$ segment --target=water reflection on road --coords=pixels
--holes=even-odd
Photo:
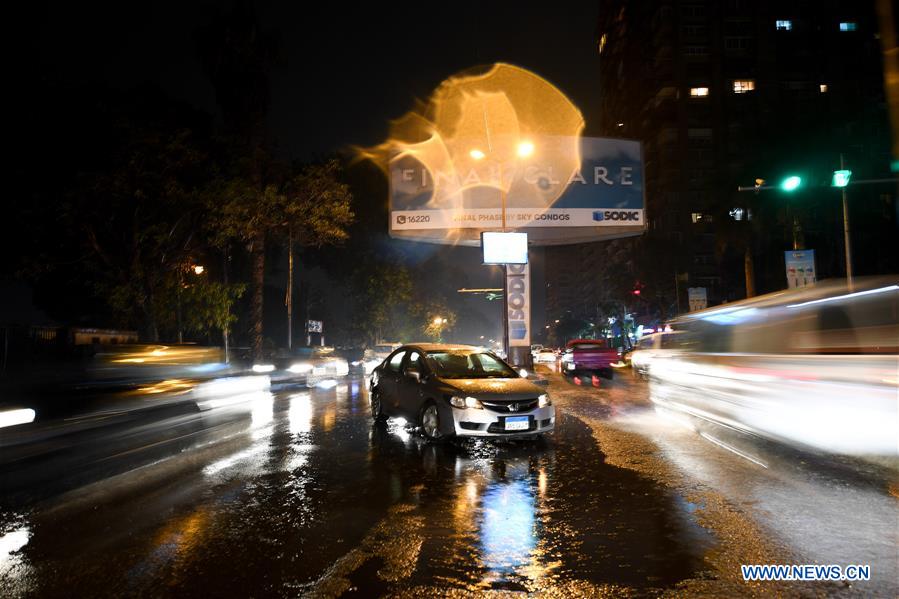
[[[55,505],[36,507],[14,522],[30,536],[9,551],[11,567],[0,577],[26,594],[167,594],[175,587],[181,595],[336,595],[355,590],[364,595],[405,592],[438,594],[445,589],[592,592],[597,588],[657,589],[670,586],[700,570],[709,541],[665,490],[632,472],[608,465],[584,422],[561,413],[556,433],[547,440],[517,443],[484,441],[431,444],[397,418],[380,427],[372,425],[363,381],[349,380],[335,386],[257,397],[243,420],[243,429],[213,443],[221,429],[206,429],[196,446],[153,468],[166,470],[154,478],[152,467],[127,481],[100,483],[78,502],[61,497]],[[110,580],[103,572],[125,573]]]

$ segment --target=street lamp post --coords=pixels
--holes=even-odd
[[[509,334],[508,281],[508,265],[502,264],[503,284],[503,350],[507,359],[511,359],[511,352]],[[501,207],[501,228],[504,233],[507,227],[506,222],[506,216],[507,194],[503,182],[505,162],[498,160],[500,201]],[[516,153],[519,158],[526,158],[534,154],[535,146],[531,141],[524,140],[517,143]],[[468,155],[473,159],[479,161],[488,156],[481,149],[472,149]]]

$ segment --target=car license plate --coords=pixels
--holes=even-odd
[[[527,430],[529,427],[529,417],[525,416],[521,416],[517,417],[506,417],[505,422],[505,430]]]

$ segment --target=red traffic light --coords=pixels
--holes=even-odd
[[[634,289],[633,292],[634,295],[640,295],[641,293],[640,289]]]

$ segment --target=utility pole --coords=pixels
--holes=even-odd
[[[293,238],[292,233],[292,228],[289,227],[288,252],[288,281],[285,302],[287,310],[287,349],[291,351],[292,345],[292,309],[293,305],[292,298],[293,285],[294,265]]]
[[[845,250],[846,273],[848,289],[852,292],[853,286],[853,277],[851,253],[851,249],[849,223],[849,215],[847,197],[846,186],[841,187],[842,196],[843,218],[844,242]],[[841,170],[845,170],[844,157],[842,153],[840,155],[840,166]]]

